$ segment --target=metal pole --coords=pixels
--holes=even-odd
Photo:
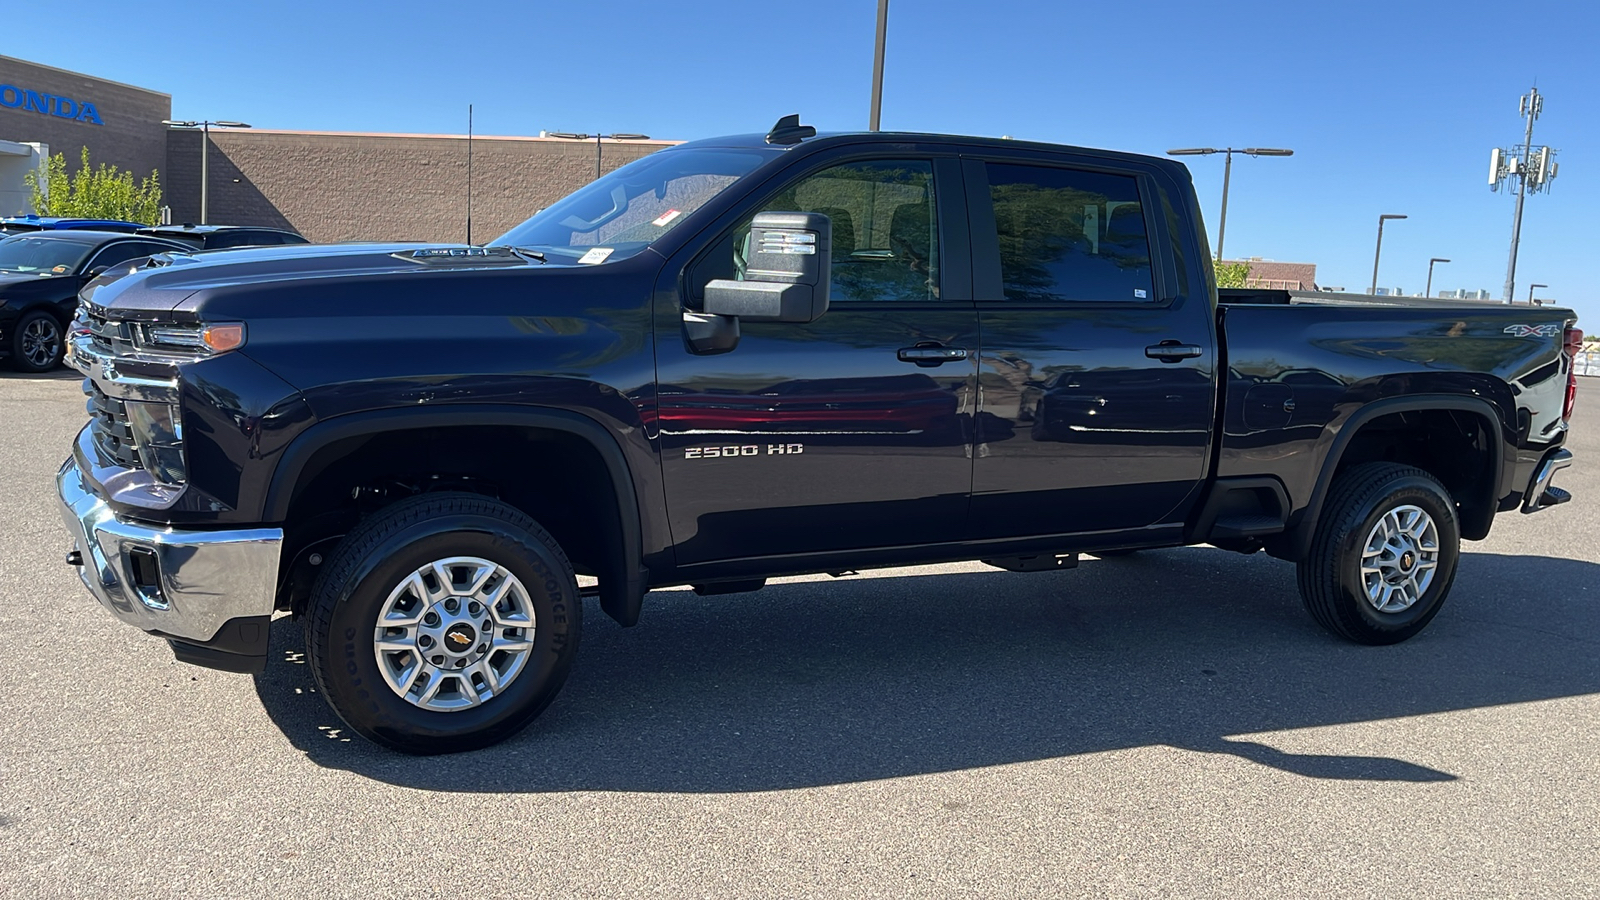
[[[467,175],[466,198],[466,241],[467,245],[472,245],[472,193],[473,111],[473,104],[469,104],[469,114],[467,144]]]
[[[1508,305],[1513,302],[1515,275],[1527,179],[1527,167],[1531,150],[1531,138],[1534,124],[1539,108],[1539,95],[1535,86],[1530,93],[1525,140],[1525,147],[1521,162],[1522,170],[1518,177],[1519,187],[1515,206],[1513,232],[1506,281],[1504,287],[1504,299]]]
[[[876,40],[869,124],[869,131],[875,132],[880,130],[881,99],[886,40],[886,31],[889,0],[879,0],[877,21]]]
[[[208,160],[209,138],[209,120],[202,123],[203,138],[202,149],[201,194],[200,224],[206,224],[208,211]]]
[[[1219,263],[1224,259],[1223,251],[1230,180],[1231,176],[1231,148],[1225,152],[1225,171],[1217,250],[1217,259]]]
[[[597,151],[595,179],[599,179],[601,176],[602,154],[602,135],[595,134]]]
[[[1379,261],[1381,254],[1381,245],[1384,222],[1384,218],[1380,216],[1379,221],[1375,253],[1374,266],[1371,286],[1369,289],[1369,294],[1375,295],[1378,281]]]
[[[1431,298],[1431,281],[1436,260],[1430,260],[1426,285],[1424,293],[1424,298]]]

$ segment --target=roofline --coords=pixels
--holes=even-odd
[[[213,140],[219,135],[248,135],[255,134],[348,137],[364,137],[418,139],[443,139],[466,140],[469,136],[465,134],[330,131],[288,129],[250,128],[246,129],[219,129]],[[544,142],[562,144],[586,144],[592,141],[539,136],[497,135],[474,134],[470,136],[473,141],[503,141]],[[647,145],[674,146],[684,142],[676,140],[655,139],[635,140],[604,139],[602,143],[626,145],[632,144]],[[169,131],[194,131],[198,129],[183,127],[170,127]]]
[[[44,69],[59,73],[83,78],[164,97],[170,101],[172,95],[159,91],[80,72],[47,65],[15,57],[0,55],[0,61],[9,61]]]
[[[51,237],[63,240],[70,240],[80,238],[86,239],[74,241],[80,243],[94,243],[94,238],[106,238],[113,237],[117,238],[136,239],[143,236],[134,233],[115,231],[106,231],[91,229],[45,229],[16,235],[5,235],[5,237]]]

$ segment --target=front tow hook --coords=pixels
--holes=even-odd
[[[65,561],[69,566],[81,567],[83,564],[82,554],[80,550],[75,549],[68,552],[65,556]]]

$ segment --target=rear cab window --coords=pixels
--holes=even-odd
[[[1150,303],[1158,299],[1143,201],[1137,176],[1035,164],[988,162],[986,169],[998,243],[1000,273],[1005,299],[1014,302],[1111,302]]]

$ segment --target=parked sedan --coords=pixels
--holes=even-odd
[[[112,232],[81,230],[51,230],[0,238],[0,357],[9,356],[12,367],[25,372],[43,372],[57,365],[63,356],[64,336],[77,307],[77,293],[87,282],[111,267],[164,252],[193,250],[190,246],[173,240]]]
[[[292,231],[267,227],[183,224],[148,227],[139,230],[140,234],[162,237],[181,241],[196,249],[208,250],[309,243],[304,237]]]

